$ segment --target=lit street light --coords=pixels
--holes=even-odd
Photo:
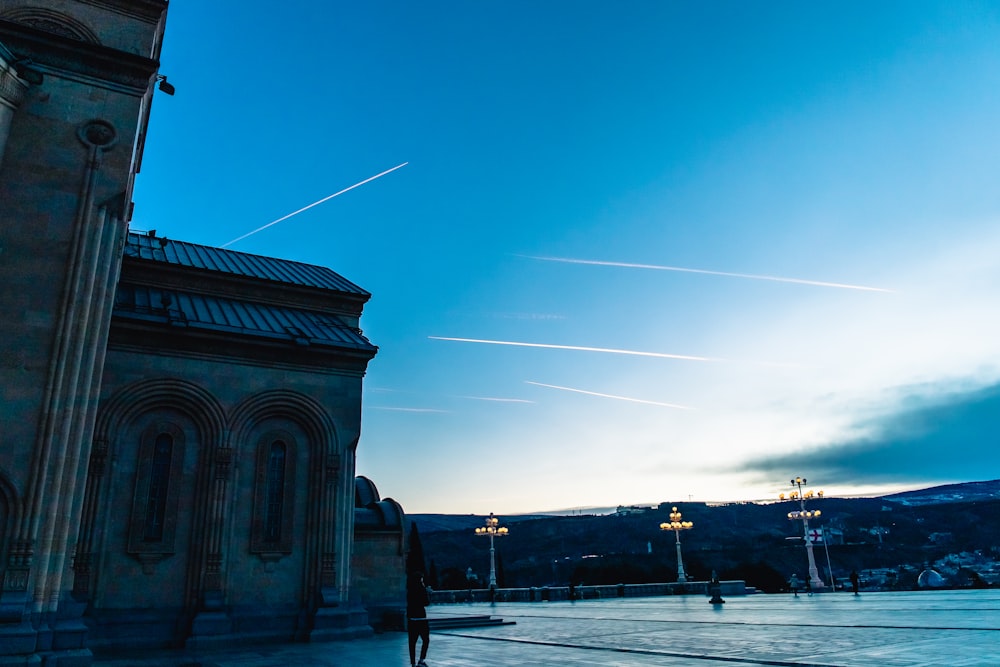
[[[810,534],[809,519],[816,518],[822,514],[819,510],[806,510],[806,500],[816,497],[823,497],[823,491],[814,492],[810,490],[803,493],[802,488],[807,482],[806,478],[796,477],[790,481],[791,485],[797,488],[789,494],[789,500],[798,500],[800,509],[789,512],[786,517],[791,521],[803,521],[803,539],[807,554],[810,586],[814,589],[820,589],[825,587],[823,580],[819,577],[813,554],[813,539],[815,535]],[[786,495],[780,494],[779,499],[784,500]]]
[[[672,510],[669,516],[671,522],[665,522],[660,524],[660,530],[667,531],[671,530],[675,532],[677,557],[678,579],[678,583],[685,583],[687,579],[684,570],[681,553],[681,544],[679,536],[681,530],[692,529],[693,523],[689,521],[682,521],[682,515],[675,506]]]
[[[495,590],[497,586],[496,576],[494,538],[499,537],[506,536],[509,532],[507,528],[498,526],[498,520],[491,511],[488,518],[485,519],[485,526],[481,527],[475,529],[475,534],[482,536],[489,536],[490,540],[490,562],[489,587],[491,591]]]

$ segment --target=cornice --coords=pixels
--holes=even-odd
[[[149,88],[150,78],[156,73],[159,63],[154,60],[97,44],[92,44],[70,39],[7,20],[0,19],[0,39],[17,57],[30,59],[32,63],[57,72],[62,71],[106,81],[132,89],[142,94]]]

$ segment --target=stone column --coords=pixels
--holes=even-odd
[[[94,414],[102,370],[94,365],[103,361],[112,304],[112,288],[120,266],[119,247],[125,224],[105,207],[95,210],[94,195],[104,153],[115,145],[118,136],[112,124],[97,119],[81,126],[77,134],[87,153],[70,253],[70,261],[58,315],[55,340],[44,392],[43,406],[25,500],[25,510],[16,539],[19,562],[30,571],[31,612],[38,617],[39,650],[50,648],[55,613],[60,604],[66,551],[71,531],[80,527],[74,521],[83,499],[77,483],[81,458],[89,458]],[[60,622],[75,638],[60,642],[63,647],[82,646],[87,628],[64,620]]]
[[[223,547],[229,492],[232,473],[233,448],[226,446],[215,449],[206,518],[206,554],[201,580],[202,607],[192,620],[191,635],[185,645],[190,649],[197,649],[223,646],[232,641],[233,625],[232,619],[225,610],[225,596],[222,565],[224,560]],[[228,436],[223,436],[223,442],[229,442]]]

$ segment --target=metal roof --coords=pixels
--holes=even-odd
[[[303,346],[315,344],[375,352],[377,348],[356,329],[347,325],[336,316],[280,306],[241,301],[233,299],[139,285],[119,284],[113,314],[117,318],[158,322],[177,327],[185,327],[277,339]]]
[[[126,241],[125,256],[150,261],[290,284],[327,289],[369,297],[369,293],[341,276],[329,268],[292,261],[256,255],[131,232]]]

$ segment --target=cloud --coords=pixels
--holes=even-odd
[[[606,261],[540,256],[518,255],[525,258],[551,262],[631,268],[690,273],[767,281],[790,283],[823,287],[890,293],[895,290],[885,288],[802,279],[797,278],[749,274],[670,266]]]
[[[867,483],[919,483],[993,479],[1000,475],[1000,456],[996,453],[1000,442],[1000,382],[983,388],[932,395],[911,392],[896,411],[859,424],[856,431],[865,435],[848,440],[742,463],[740,469],[750,469],[769,475],[805,474],[828,485],[851,485],[863,480]]]

